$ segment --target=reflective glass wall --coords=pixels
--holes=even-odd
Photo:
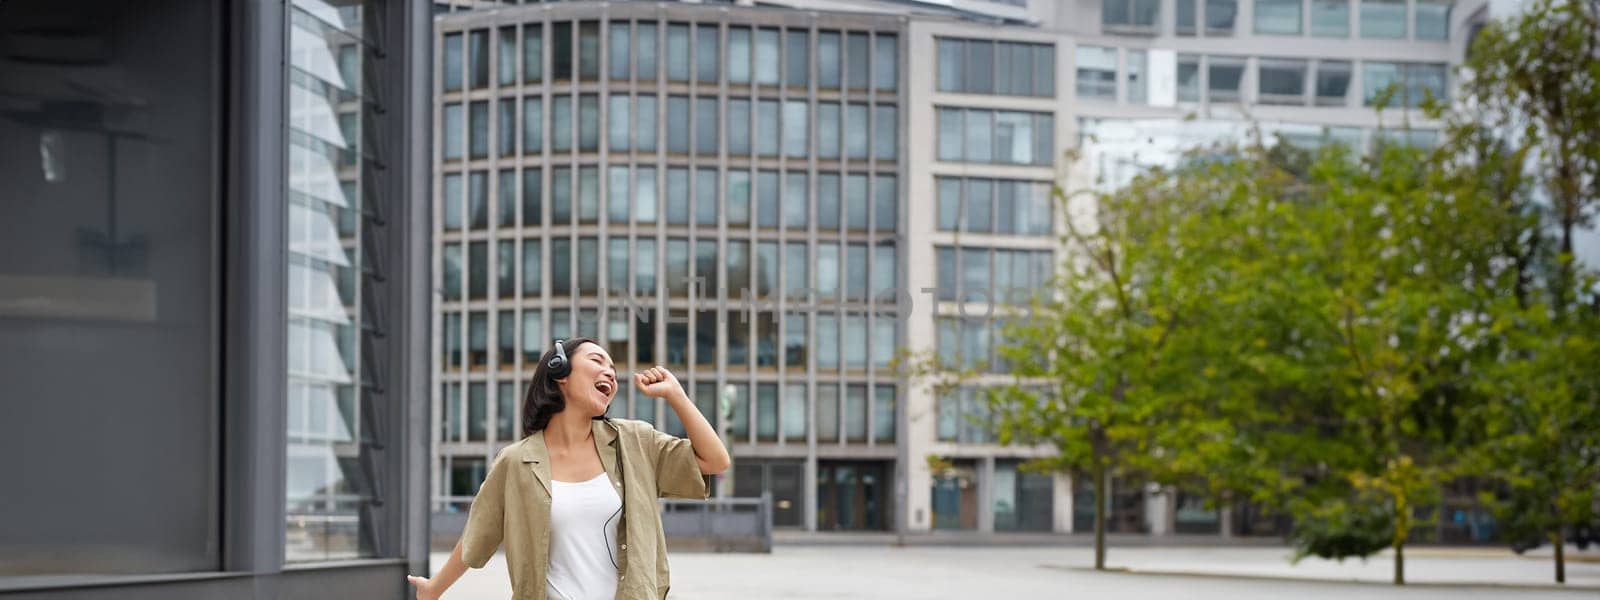
[[[662,364],[678,374],[698,406],[735,445],[763,446],[786,456],[807,457],[813,444],[860,450],[895,447],[899,390],[886,370],[898,347],[906,293],[899,293],[903,108],[901,38],[894,20],[711,9],[683,5],[668,10],[623,4],[602,12],[535,8],[449,15],[440,22],[438,79],[437,310],[438,510],[465,510],[493,450],[521,437],[521,398],[536,360],[554,338],[583,335],[602,339],[623,370]],[[682,436],[683,426],[665,404],[635,394],[631,386],[613,401],[610,414],[649,421],[662,430]]]

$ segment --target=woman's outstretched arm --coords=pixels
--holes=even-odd
[[[448,588],[454,584],[467,570],[467,566],[462,558],[462,546],[459,540],[453,550],[440,570],[434,577],[430,578],[411,576],[407,577],[408,582],[417,588],[416,599],[421,600],[438,600]]]

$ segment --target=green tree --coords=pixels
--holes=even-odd
[[[1498,490],[1484,497],[1512,542],[1547,540],[1553,543],[1555,581],[1565,582],[1564,528],[1594,520],[1596,487],[1600,485],[1600,401],[1595,342],[1600,330],[1600,299],[1592,265],[1581,265],[1574,256],[1574,240],[1580,229],[1592,225],[1600,184],[1600,3],[1581,0],[1538,0],[1516,17],[1488,24],[1480,33],[1463,68],[1462,102],[1455,112],[1434,109],[1449,118],[1450,167],[1461,183],[1497,200],[1508,217],[1508,229],[1496,238],[1512,294],[1487,298],[1481,318],[1472,323],[1487,351],[1474,388],[1490,397],[1474,415],[1481,439],[1472,450],[1478,473],[1498,482]]]

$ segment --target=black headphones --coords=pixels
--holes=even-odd
[[[564,348],[564,340],[560,339],[556,339],[554,345],[555,356],[551,357],[546,364],[547,371],[552,379],[559,379],[567,377],[571,371],[571,365]]]

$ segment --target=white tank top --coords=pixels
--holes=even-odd
[[[617,558],[617,528],[620,518],[621,499],[603,471],[593,479],[583,482],[565,482],[552,480],[552,499],[550,517],[550,552],[546,591],[549,600],[613,600],[616,592],[618,573],[613,563]]]

